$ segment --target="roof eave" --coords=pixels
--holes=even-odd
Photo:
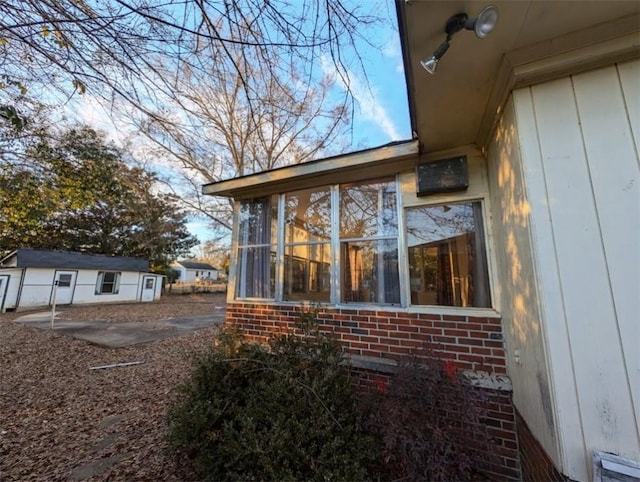
[[[376,168],[371,171],[374,176],[385,175],[397,172],[400,163],[404,160],[414,163],[419,152],[417,140],[410,140],[377,148],[290,166],[214,183],[203,185],[202,194],[234,198],[243,198],[267,195],[294,189],[301,189],[336,182],[346,182],[357,179],[362,179],[362,168]]]

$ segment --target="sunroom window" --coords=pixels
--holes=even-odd
[[[396,185],[394,180],[371,182],[340,186],[339,200],[340,226],[340,258],[341,302],[359,302],[385,304],[400,303],[398,259],[398,223],[397,214]]]
[[[285,199],[285,235],[283,300],[291,300],[330,301],[331,251],[331,192],[329,187],[324,188],[304,190],[286,194]]]
[[[455,203],[406,209],[406,221],[411,300],[411,305],[435,305],[461,307],[490,307],[491,303],[481,203],[477,202]]]
[[[277,196],[272,196],[246,201],[241,201],[240,206],[238,224],[238,266],[236,292],[240,298],[274,298],[275,292],[275,268],[277,233]]]

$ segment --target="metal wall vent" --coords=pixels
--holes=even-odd
[[[466,190],[469,186],[467,160],[466,156],[450,158],[423,163],[418,165],[416,169],[417,185],[417,196],[425,196],[440,193]]]
[[[640,462],[635,461],[622,457],[607,453],[600,452],[596,452],[593,457],[594,467],[594,472],[593,482],[640,482]]]

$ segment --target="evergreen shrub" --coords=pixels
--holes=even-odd
[[[356,398],[339,344],[314,328],[314,313],[304,313],[301,319],[298,335],[286,334],[275,336],[267,348],[246,342],[236,333],[222,330],[211,350],[198,356],[191,376],[179,389],[179,396],[168,411],[169,443],[189,459],[200,476],[207,480],[367,480],[367,467],[376,454],[372,438],[361,430]]]

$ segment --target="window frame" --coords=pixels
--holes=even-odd
[[[431,202],[427,202],[420,204],[413,203],[402,207],[403,230],[404,246],[403,252],[406,257],[405,264],[405,277],[406,287],[403,292],[407,298],[406,302],[406,306],[411,309],[426,310],[464,310],[465,312],[469,310],[496,311],[495,293],[493,287],[493,268],[488,221],[488,201],[486,198],[477,196],[457,196],[454,194],[443,197],[439,197]],[[484,252],[487,275],[487,284],[486,288],[489,298],[489,306],[485,307],[477,306],[461,306],[430,304],[412,304],[411,299],[411,285],[409,263],[409,253],[407,223],[407,211],[414,209],[428,208],[456,204],[468,204],[473,205],[473,203],[480,203],[482,237],[484,246]],[[474,216],[474,225],[478,222]]]
[[[238,200],[234,204],[234,234],[232,247],[233,265],[235,277],[230,295],[233,299],[244,300],[275,301],[279,300],[278,288],[281,283],[279,283],[279,261],[280,257],[279,253],[282,242],[281,233],[282,229],[281,224],[283,220],[283,194],[270,194],[268,195]],[[246,258],[246,254],[242,253],[243,250],[261,249],[259,248],[269,248],[269,269],[270,275],[268,289],[274,295],[268,297],[246,296],[243,297],[239,296],[240,289],[238,275],[241,265],[240,261]],[[243,233],[241,230],[242,223],[241,216],[243,203],[254,202],[264,198],[269,198],[271,204],[275,198],[276,206],[275,205],[276,214],[276,231],[275,250],[271,250],[273,239],[272,232],[268,243],[249,243],[250,234],[247,232]],[[271,280],[271,260],[275,256],[274,290],[270,290]],[[269,226],[273,226],[273,221],[271,217],[274,207],[269,205]],[[243,289],[246,292],[248,286],[244,285]]]
[[[276,277],[276,300],[287,303],[292,302],[300,303],[300,300],[288,300],[284,298],[287,296],[285,279],[287,266],[286,262],[289,257],[293,260],[295,256],[287,252],[289,248],[293,254],[296,247],[306,247],[310,249],[314,246],[321,246],[328,245],[329,251],[329,300],[303,300],[309,302],[325,302],[333,303],[332,290],[334,285],[333,280],[334,259],[332,254],[333,228],[333,193],[335,185],[321,185],[308,188],[287,191],[281,194],[278,200],[277,240]],[[329,240],[299,241],[287,241],[287,232],[288,226],[286,213],[287,195],[307,191],[311,191],[318,192],[323,190],[327,190],[329,195],[329,209],[331,218],[329,221],[330,231]],[[310,285],[309,277],[311,264],[318,260],[306,260],[305,270],[307,278],[304,283]],[[308,289],[309,292],[320,293],[324,292]]]
[[[104,271],[99,271],[98,273],[95,292],[96,295],[115,295],[119,294],[120,281],[122,272],[118,271],[114,271],[106,270]],[[112,291],[104,291],[105,283],[104,279],[106,274],[113,274],[114,278],[113,282],[108,282],[105,284],[112,284]]]
[[[395,214],[394,218],[396,226],[395,233],[389,234],[384,232],[384,225],[379,211],[376,222],[378,233],[372,236],[353,237],[349,236],[342,237],[342,225],[340,215],[340,207],[338,203],[338,216],[337,220],[338,228],[337,234],[338,242],[338,248],[336,266],[340,289],[337,303],[351,306],[355,304],[361,304],[367,306],[403,306],[403,289],[401,279],[400,247],[402,234],[400,230],[401,204],[401,187],[398,181],[398,175],[380,177],[349,183],[336,185],[339,204],[341,191],[356,186],[389,184],[393,186],[393,193],[395,208]],[[377,245],[388,241],[395,242],[396,252],[398,262],[397,285],[399,292],[399,301],[356,301],[343,299],[343,274],[341,261],[343,252],[342,247],[351,243],[365,243],[372,242],[376,244],[376,252],[378,256],[378,268],[384,265],[384,259],[379,256],[382,252],[377,252]],[[388,287],[385,282],[379,282],[376,291],[378,297],[384,297]]]
[[[491,243],[492,233],[489,196],[486,187],[477,186],[465,192],[437,194],[432,196],[416,197],[406,189],[408,172],[402,171],[393,176],[375,177],[361,182],[378,183],[386,179],[394,179],[395,186],[398,234],[396,235],[398,251],[400,302],[391,304],[372,302],[341,302],[342,295],[340,253],[342,240],[340,236],[340,183],[326,184],[311,187],[308,189],[320,189],[328,187],[330,191],[331,232],[330,243],[331,262],[330,277],[330,299],[319,303],[342,307],[352,307],[359,306],[363,308],[382,307],[420,313],[442,313],[471,315],[475,313],[479,316],[496,316],[499,305],[493,248]],[[457,203],[470,203],[479,201],[482,214],[483,232],[490,301],[490,307],[462,307],[438,305],[411,305],[408,246],[406,227],[406,209]],[[275,289],[273,298],[240,297],[236,287],[237,280],[229,285],[228,301],[257,301],[282,304],[300,304],[299,300],[284,300],[284,292],[285,247],[295,243],[285,243],[285,195],[300,190],[293,189],[277,194],[277,206],[275,260]],[[240,271],[239,246],[240,224],[239,216],[242,203],[251,200],[245,198],[234,201],[234,233],[230,270],[237,278]]]

